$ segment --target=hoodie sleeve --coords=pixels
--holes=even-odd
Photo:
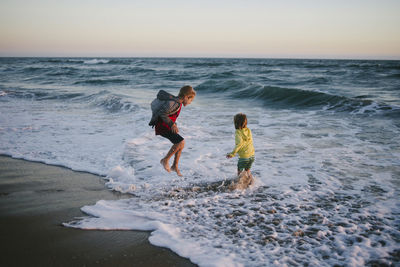
[[[235,156],[240,149],[241,149],[244,144],[241,134],[240,135],[239,131],[236,131],[235,134],[235,146],[234,150],[230,153],[230,155]]]
[[[168,116],[172,114],[178,110],[180,105],[178,102],[172,101],[166,101],[165,105],[162,106],[159,113],[159,117],[171,128],[174,123]]]

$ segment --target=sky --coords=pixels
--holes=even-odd
[[[0,0],[0,56],[123,57],[227,57],[292,58],[343,58],[366,59],[400,59],[400,0],[208,0],[78,0]]]

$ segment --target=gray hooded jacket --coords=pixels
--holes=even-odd
[[[152,101],[151,105],[152,113],[152,117],[148,125],[153,127],[156,125],[158,118],[160,118],[167,124],[168,124],[171,128],[174,123],[168,116],[177,112],[181,104],[179,102],[179,98],[174,96],[171,94],[163,90],[160,90],[157,95],[157,98]]]

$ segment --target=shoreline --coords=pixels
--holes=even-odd
[[[2,236],[0,266],[133,266],[196,266],[187,259],[183,258],[166,248],[157,247],[149,243],[150,232],[138,231],[113,231],[83,230],[64,227],[62,223],[70,221],[77,217],[86,216],[80,209],[82,206],[94,204],[100,199],[113,200],[131,197],[129,195],[111,191],[104,186],[105,181],[103,177],[85,172],[73,171],[67,168],[13,158],[9,156],[0,155],[0,217],[1,225],[0,234]]]

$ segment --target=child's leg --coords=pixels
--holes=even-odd
[[[250,169],[252,165],[253,164],[255,159],[254,160],[254,156],[252,156],[249,161],[245,169],[245,170],[249,176],[251,176],[251,172]]]
[[[249,176],[250,174],[251,176],[251,172],[250,169],[245,169],[245,170]]]
[[[167,154],[163,159],[161,159],[160,163],[163,165],[164,169],[170,172],[171,170],[169,166],[169,159],[174,155],[183,149],[184,143],[184,139],[178,134],[170,132],[168,132],[164,134],[161,135],[165,138],[166,138],[172,142],[173,144],[171,148]],[[180,157],[180,152],[179,155]]]
[[[173,145],[167,154],[160,162],[167,171],[170,172],[171,170],[169,166],[169,159],[174,155],[176,155],[175,157],[173,169],[175,171],[174,167],[176,164],[176,170],[177,168],[177,164],[178,162],[175,163],[175,161],[179,161],[179,158],[182,150],[184,146],[184,140],[182,140],[182,141],[178,143]],[[178,154],[178,158],[177,159],[177,154]],[[180,170],[177,171],[178,175],[179,175],[178,171]]]
[[[171,169],[172,170],[176,172],[178,176],[182,176],[182,175],[178,167],[179,160],[183,149],[185,144],[185,141],[183,140],[179,143],[178,144],[180,145],[175,153],[174,161],[172,166]]]
[[[254,183],[254,179],[251,173],[250,169],[246,169],[247,175],[248,176],[250,180],[249,179],[249,184],[247,185],[252,185]]]

